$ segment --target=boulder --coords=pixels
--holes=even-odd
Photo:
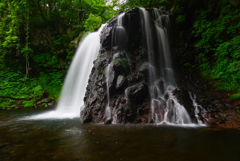
[[[149,71],[153,69],[152,68],[151,65],[147,62],[143,62],[145,63],[142,63],[138,70],[138,71],[146,77],[149,75]]]
[[[41,101],[43,103],[48,103],[52,100],[50,98],[46,98]]]
[[[143,102],[145,97],[148,95],[148,85],[145,83],[140,83],[138,84],[128,88],[128,92],[127,95],[128,97],[130,102],[134,103],[139,104]]]
[[[122,75],[119,75],[117,79],[116,85],[116,89],[120,92],[123,92],[124,91],[126,86],[127,86],[127,82],[126,78]]]

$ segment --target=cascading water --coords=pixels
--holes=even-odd
[[[190,117],[188,113],[184,107],[178,103],[178,101],[173,94],[173,92],[177,87],[174,76],[171,59],[171,55],[169,47],[168,33],[170,28],[170,23],[168,15],[161,15],[160,11],[156,9],[153,10],[153,17],[155,20],[154,22],[155,26],[151,25],[151,15],[144,8],[140,8],[140,12],[142,16],[144,24],[145,33],[146,35],[147,49],[149,64],[153,67],[149,69],[149,88],[151,100],[151,104],[152,118],[153,122],[160,124],[164,123],[169,124],[192,124]],[[157,34],[157,39],[158,53],[155,53],[154,46],[154,41],[151,29],[155,29]],[[160,63],[157,64],[155,58],[158,55]],[[164,23],[162,19],[165,19]]]
[[[93,62],[97,57],[100,47],[100,34],[105,24],[103,24],[97,32],[91,33],[86,36],[81,42],[76,52],[73,60],[71,64],[65,80],[58,105],[56,110],[38,115],[25,118],[28,119],[55,119],[70,118],[79,117],[79,112],[83,109],[79,109],[85,104],[83,100],[88,82],[89,75],[93,66]]]
[[[193,106],[195,107],[194,114],[195,112],[195,116],[197,120],[198,124],[203,124],[203,122],[201,120],[199,115],[203,115],[202,116],[206,115],[206,111],[202,106],[197,104],[196,99],[196,95],[193,95],[189,92],[190,97],[193,102]]]
[[[123,18],[125,14],[126,13],[123,13],[118,16],[117,26],[111,31],[113,32],[112,35],[112,47],[118,46],[118,50],[123,50],[125,45],[126,39],[126,35],[125,30],[123,26]]]
[[[123,26],[123,17],[125,14],[126,13],[121,13],[118,17],[117,21],[117,25],[112,31],[112,43],[111,45],[114,49],[114,47],[118,47],[117,51],[118,50],[124,50],[126,38],[126,35],[125,30]],[[107,101],[108,101],[105,112],[105,116],[106,120],[113,118],[113,123],[116,123],[116,109],[111,110],[110,103],[110,99],[109,84],[109,80],[111,73],[109,72],[115,72],[111,70],[113,65],[113,62],[115,58],[118,54],[115,54],[111,63],[109,64],[108,65],[107,69],[105,73],[106,77],[107,91]]]
[[[110,99],[109,84],[110,73],[111,74],[110,72],[112,67],[112,63],[111,63],[109,64],[108,65],[106,70],[106,74],[104,75],[106,75],[106,79],[107,91],[107,101],[108,101],[105,113],[105,116],[107,120],[111,118],[111,110],[109,105],[110,103]]]

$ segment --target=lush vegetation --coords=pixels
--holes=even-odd
[[[113,0],[106,3],[105,0],[1,0],[0,5],[0,108],[11,107],[30,107],[46,93],[54,99],[58,99],[65,74],[72,58],[76,47],[81,38],[86,32],[96,30],[103,23],[110,19],[121,10],[129,10],[136,7],[157,8],[165,7],[173,12],[175,23],[175,32],[178,38],[177,48],[182,52],[188,53],[183,63],[187,67],[201,72],[205,77],[217,80],[216,89],[226,91],[232,91],[237,93],[230,98],[234,99],[239,99],[240,87],[240,38],[239,34],[240,21],[239,1],[219,0],[216,4],[216,0],[129,0],[124,3],[119,0]],[[184,48],[187,44],[188,48]]]
[[[25,106],[23,107],[31,107],[36,100],[42,98],[43,93],[46,92],[55,99],[58,99],[65,74],[75,51],[75,47],[85,32],[97,30],[101,24],[112,18],[116,14],[111,5],[106,5],[104,0],[17,0],[1,0],[0,5],[0,91],[0,108]],[[69,43],[77,37],[77,42]]]
[[[240,93],[240,46],[239,48],[240,40],[240,29],[239,31],[240,21],[239,23],[240,15],[239,2],[233,1],[221,0],[217,3],[213,0],[209,0],[207,1],[189,2],[182,7],[182,11],[179,12],[180,17],[183,17],[181,21],[177,21],[181,24],[185,24],[186,28],[186,22],[183,22],[187,19],[190,20],[193,25],[191,29],[192,33],[191,42],[189,45],[190,46],[188,50],[192,50],[190,55],[194,55],[194,61],[190,62],[186,62],[185,66],[186,65],[196,70],[200,70],[203,76],[208,79],[215,80],[215,86],[218,90],[225,91],[230,91]],[[229,97],[232,99],[239,99],[239,94],[235,94]],[[183,11],[192,13],[187,15],[186,16]],[[191,9],[195,9],[194,13]]]
[[[240,25],[239,18],[240,20],[240,10],[231,4],[226,1],[221,0],[217,5],[212,1],[206,9],[198,12],[199,16],[198,20],[194,24],[194,30],[193,32],[198,41],[194,44],[198,54],[197,58],[201,61],[200,67],[203,71],[213,75],[213,77],[219,79],[217,86],[218,90],[229,91],[235,91],[240,92],[240,83],[239,85],[240,77],[240,39],[240,33],[239,29]]]

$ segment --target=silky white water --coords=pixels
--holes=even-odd
[[[112,31],[112,47],[117,47],[119,51],[120,50],[123,50],[125,46],[126,40],[126,35],[125,30],[123,26],[123,18],[125,14],[126,13],[121,13],[118,17],[117,22],[117,26],[115,26],[115,27]]]
[[[148,58],[148,62],[152,68],[149,68],[149,89],[151,100],[151,109],[152,121],[157,124],[184,125],[194,125],[192,122],[190,117],[186,109],[181,105],[173,94],[173,92],[177,87],[174,76],[174,72],[172,67],[172,63],[169,42],[169,30],[171,30],[170,23],[168,15],[162,14],[158,9],[154,9],[152,16],[154,20],[154,24],[152,24],[151,16],[149,12],[144,8],[140,8],[140,13],[142,17],[145,31],[147,46]],[[157,43],[158,51],[154,51],[154,41],[152,33],[152,29],[155,29],[157,38]],[[198,124],[202,124],[198,118]],[[157,63],[156,61],[156,57],[158,57]],[[165,22],[163,25],[163,18]]]
[[[200,104],[199,106],[197,102],[196,101],[196,95],[193,95],[193,94],[189,92],[190,97],[193,102],[193,105],[195,109],[194,111],[196,119],[197,119],[198,124],[202,124],[204,123],[200,120],[200,116],[198,115],[202,115],[202,116],[206,115],[206,111]]]
[[[59,101],[56,110],[49,112],[29,117],[23,119],[55,119],[72,118],[79,117],[79,114],[82,109],[81,108],[84,104],[83,100],[88,82],[89,76],[91,72],[93,66],[93,62],[97,57],[100,47],[100,34],[105,24],[100,27],[100,28],[97,32],[91,33],[86,36],[81,42],[75,54],[71,64],[64,82]]]

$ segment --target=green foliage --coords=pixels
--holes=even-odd
[[[0,104],[0,108],[4,109],[10,106],[10,103],[6,102],[1,102]]]
[[[32,100],[28,101],[23,101],[24,107],[24,108],[28,108],[33,106],[36,101],[37,100]]]
[[[15,72],[7,70],[3,70],[1,71],[0,72],[0,95],[7,96],[14,96],[18,94],[20,89],[22,88],[24,81],[24,75],[19,72]]]
[[[78,36],[80,32],[87,33],[86,31],[93,31],[100,27],[101,24],[106,22],[117,13],[112,9],[114,4],[108,5],[105,4],[105,0],[78,0],[74,1],[70,0],[40,0],[36,1],[24,0],[2,0],[0,3],[0,84],[0,95],[21,98],[35,98],[29,101],[24,101],[24,107],[30,107],[34,104],[33,100],[43,97],[43,89],[47,92],[51,98],[58,99],[63,82],[64,75],[74,55],[74,47],[69,45],[70,42]],[[13,106],[10,99],[0,99],[0,104],[2,108]],[[35,33],[41,33],[41,35],[37,34]],[[45,43],[47,40],[48,44]]]
[[[41,85],[39,85],[33,88],[33,94],[35,95],[42,96],[43,92],[42,93],[43,89]]]
[[[46,106],[48,104],[46,103],[42,103],[42,106]]]
[[[39,77],[38,80],[42,85],[47,92],[51,95],[49,96],[54,96],[57,100],[60,94],[61,88],[63,84],[63,73],[54,72],[52,73],[47,73],[41,72]]]
[[[216,86],[217,90],[224,91],[230,91],[234,92],[235,91],[239,91],[240,87],[239,82],[236,82],[235,79],[227,78],[229,79],[222,79],[217,82]]]
[[[240,48],[239,46],[240,42],[239,29],[240,25],[239,21],[240,17],[240,10],[234,7],[227,1],[221,0],[218,4],[211,0],[207,4],[207,8],[196,11],[195,15],[199,15],[197,19],[194,24],[194,28],[193,33],[196,38],[195,47],[195,52],[199,54],[196,57],[197,62],[201,62],[199,65],[200,69],[210,71],[210,73],[214,75],[214,78],[220,79],[216,86],[218,90],[229,91],[238,91],[240,86],[239,84],[240,78]]]
[[[102,18],[100,16],[96,16],[92,14],[90,14],[88,18],[85,22],[84,26],[86,31],[93,31],[100,27],[102,23]]]
[[[17,109],[18,108],[17,105],[14,104],[10,106],[10,108],[14,108]]]
[[[234,94],[228,98],[235,100],[239,100],[240,98],[240,94]]]
[[[117,0],[113,1],[113,3],[114,5],[119,7],[121,11],[122,10],[125,10],[138,7],[153,8],[158,8],[166,5],[173,4],[173,1],[175,0],[128,0],[127,3],[123,4],[119,3],[122,1],[118,0]]]

